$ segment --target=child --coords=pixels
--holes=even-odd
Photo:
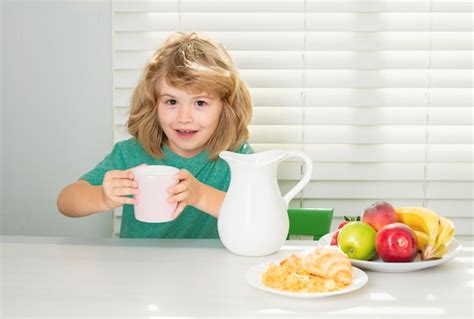
[[[235,65],[223,45],[195,33],[175,33],[166,40],[160,49],[156,51],[144,70],[143,75],[133,93],[130,114],[127,124],[129,133],[134,137],[117,143],[110,154],[92,170],[81,177],[79,181],[65,187],[58,196],[58,210],[67,216],[75,217],[85,216],[123,206],[120,237],[163,238],[218,238],[216,219],[230,181],[230,171],[227,163],[217,156],[222,150],[230,150],[242,153],[253,153],[252,149],[246,142],[249,136],[247,127],[252,115],[251,99],[246,85],[239,77]],[[133,206],[136,202],[132,195],[138,195],[139,188],[130,169],[143,164],[173,166],[180,169],[177,176],[180,182],[170,190],[170,201],[178,203],[175,213],[177,219],[166,223],[144,223],[135,219]]]

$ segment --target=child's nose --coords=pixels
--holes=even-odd
[[[187,106],[184,106],[179,108],[177,118],[178,122],[184,123],[188,123],[192,122],[192,108]]]

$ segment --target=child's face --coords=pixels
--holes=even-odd
[[[186,157],[193,157],[203,150],[217,127],[220,115],[222,111],[222,102],[220,98],[212,96],[207,92],[192,93],[170,86],[166,81],[162,80],[159,85],[160,91],[160,95],[158,103],[158,111],[159,121],[168,139],[169,147],[172,151],[181,156]]]

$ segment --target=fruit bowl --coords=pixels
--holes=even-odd
[[[376,257],[374,259],[367,261],[362,260],[350,259],[353,266],[369,271],[384,272],[406,272],[424,269],[436,266],[445,263],[459,254],[462,250],[462,245],[454,238],[448,243],[446,254],[441,259],[425,260],[421,260],[419,254],[413,262],[383,262],[380,258]],[[331,239],[334,233],[329,233],[320,238],[318,242],[319,245],[324,246],[330,245]]]

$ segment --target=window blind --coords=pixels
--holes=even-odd
[[[365,207],[378,200],[387,200],[398,206],[426,206],[453,220],[459,234],[473,234],[473,148],[472,70],[473,18],[471,1],[441,0],[318,0],[244,1],[214,0],[136,1],[114,0],[112,4],[113,17],[114,97],[114,142],[129,138],[125,125],[131,95],[143,68],[153,52],[167,36],[176,31],[194,31],[209,35],[224,44],[236,61],[241,77],[249,84],[254,106],[254,115],[250,128],[250,142],[256,151],[279,148],[301,150],[309,154],[315,163],[312,180],[290,204],[294,207],[330,207],[335,209],[334,228],[345,215],[359,215]],[[302,162],[289,161],[281,164],[278,174],[280,187],[283,193],[289,190],[303,174]],[[116,210],[114,233],[119,233],[120,211]]]

